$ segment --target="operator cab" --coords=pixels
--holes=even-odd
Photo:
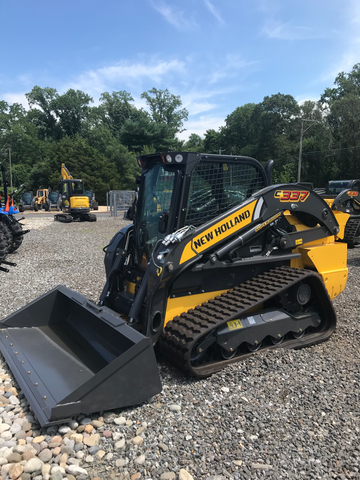
[[[157,242],[169,234],[187,225],[200,226],[244,201],[257,191],[269,185],[273,161],[268,162],[265,168],[255,159],[249,157],[170,152],[169,153],[140,156],[137,159],[142,171],[140,183],[139,196],[134,217],[134,230],[136,237],[136,243],[148,261]]]
[[[88,198],[84,194],[84,184],[83,180],[75,179],[70,179],[66,180],[61,180],[61,201],[62,207],[65,211],[71,208],[89,208],[89,203]],[[74,197],[84,197],[78,201],[75,201]]]

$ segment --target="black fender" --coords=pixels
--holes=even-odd
[[[351,214],[360,214],[360,192],[356,190],[346,189],[341,192],[335,199],[332,205],[332,210],[335,210]]]

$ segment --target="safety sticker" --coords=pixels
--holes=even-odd
[[[242,324],[241,320],[237,319],[235,320],[229,321],[228,320],[227,325],[230,330],[234,330],[243,328],[243,324]]]

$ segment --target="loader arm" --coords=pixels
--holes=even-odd
[[[239,205],[198,228],[189,226],[159,242],[154,251],[128,315],[133,321],[142,323],[142,332],[155,343],[161,334],[167,315],[167,300],[177,288],[177,281],[188,269],[194,274],[216,275],[220,271],[236,270],[241,266],[245,272],[247,265],[259,264],[271,266],[280,261],[288,263],[303,256],[295,250],[302,245],[336,235],[339,230],[335,216],[324,200],[313,191],[292,184],[266,187]],[[121,270],[121,266],[129,254],[123,238],[122,246],[118,251],[118,255],[113,267],[108,273],[108,281],[100,300],[106,305],[111,295],[116,269]]]

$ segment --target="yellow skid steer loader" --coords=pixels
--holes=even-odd
[[[255,158],[178,152],[140,156],[137,161],[142,170],[137,201],[128,214],[134,222],[117,233],[105,249],[106,283],[97,306],[78,294],[60,286],[5,319],[0,332],[0,348],[24,393],[42,425],[60,422],[75,415],[137,404],[162,391],[153,347],[157,342],[165,357],[188,374],[201,379],[256,352],[280,348],[296,348],[315,344],[329,338],[336,326],[336,317],[331,301],[343,291],[347,280],[347,244],[334,242],[344,231],[333,211],[321,197],[308,188],[295,184],[271,186],[272,160],[264,168]]]

